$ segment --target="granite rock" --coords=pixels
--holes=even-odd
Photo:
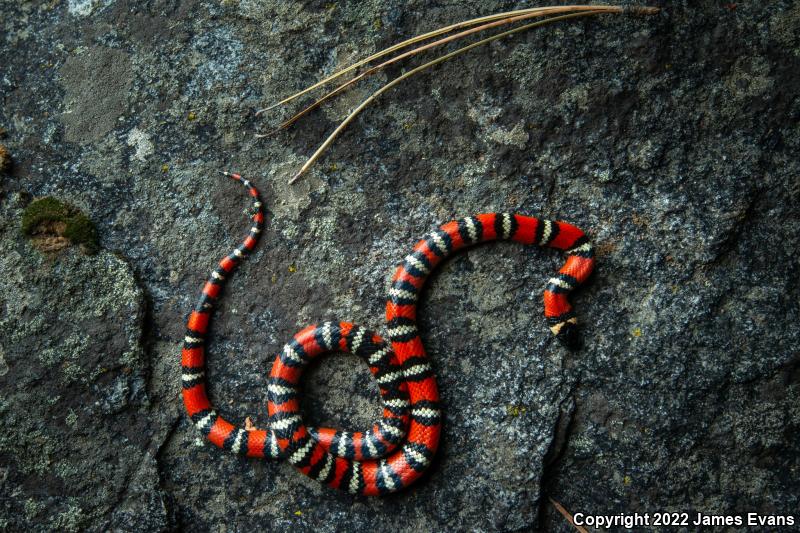
[[[276,137],[255,139],[290,111],[255,118],[254,111],[367,54],[440,25],[521,6],[514,2],[195,0],[70,0],[66,2],[5,2],[0,20],[0,119],[15,166],[0,180],[0,418],[0,530],[241,531],[573,531],[548,498],[575,512],[604,514],[660,511],[781,514],[800,509],[800,338],[799,317],[800,176],[800,10],[792,0],[763,3],[669,2],[656,17],[605,16],[553,25],[478,49],[402,84],[363,113],[302,181],[291,187],[286,182],[350,108],[402,70],[392,66]],[[327,319],[349,320],[382,332],[383,299],[393,267],[424,232],[453,217],[488,211],[514,211],[570,221],[588,232],[598,251],[597,273],[575,299],[585,346],[572,354],[553,341],[541,316],[541,288],[562,258],[551,252],[506,243],[480,247],[446,263],[430,283],[420,309],[423,335],[438,378],[446,415],[442,445],[430,473],[408,491],[382,499],[353,498],[315,484],[287,465],[233,457],[204,442],[185,416],[181,402],[179,353],[185,318],[211,268],[244,235],[248,203],[237,185],[219,177],[219,170],[238,170],[261,188],[270,215],[258,250],[229,283],[212,330],[209,371],[212,399],[231,420],[265,423],[266,375],[277,350],[301,326]],[[306,419],[315,423],[360,429],[379,416],[376,387],[363,363],[345,355],[326,358],[307,377]],[[58,196],[89,214],[97,226],[103,251],[92,257],[71,248],[56,255],[40,255],[18,231],[21,211],[33,197]]]

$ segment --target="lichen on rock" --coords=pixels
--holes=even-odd
[[[127,522],[114,522],[115,513],[142,498],[159,499],[158,479],[148,476],[132,485],[154,462],[148,446],[148,401],[146,379],[149,364],[142,343],[145,314],[144,294],[127,262],[106,250],[87,257],[70,248],[51,258],[32,253],[16,226],[0,225],[0,328],[0,414],[4,428],[0,436],[4,483],[37,488],[21,499],[9,499],[0,487],[0,524],[5,518],[8,530],[20,530],[22,523],[35,524],[34,531],[132,530],[130,525],[145,517],[119,517]],[[20,220],[26,199],[21,194],[10,194],[0,204],[0,221]],[[47,215],[71,213],[64,204],[48,202]],[[157,531],[165,522],[164,515],[152,514],[150,526]]]

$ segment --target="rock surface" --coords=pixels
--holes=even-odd
[[[15,165],[0,183],[0,418],[0,530],[403,531],[573,531],[547,501],[550,496],[573,512],[612,514],[629,512],[790,513],[800,508],[800,321],[797,250],[800,245],[800,8],[792,0],[763,3],[674,2],[655,18],[607,16],[549,26],[477,50],[407,82],[370,107],[333,146],[307,178],[291,188],[285,183],[349,108],[402,70],[391,68],[274,138],[253,139],[282,115],[256,120],[254,110],[392,42],[456,21],[520,6],[513,2],[279,2],[272,0],[70,0],[66,2],[5,2],[0,20],[0,119]],[[355,499],[317,485],[288,466],[231,457],[203,441],[186,419],[179,397],[179,352],[185,317],[211,267],[244,233],[247,203],[236,185],[217,177],[220,169],[238,170],[260,186],[271,214],[259,250],[230,283],[212,333],[210,361],[211,392],[221,411],[233,420],[265,421],[265,377],[275,353],[294,331],[312,322],[339,317],[382,331],[382,300],[391,269],[420,236],[443,220],[482,211],[515,211],[568,220],[588,231],[599,253],[597,275],[574,300],[583,326],[584,349],[570,354],[553,342],[540,315],[542,281],[561,263],[557,254],[506,244],[482,247],[448,262],[431,283],[422,307],[424,337],[437,374],[446,414],[443,442],[430,475],[406,492],[384,499]],[[376,388],[363,364],[348,355],[325,359],[308,378],[307,419],[339,427],[364,427],[379,415]],[[51,257],[39,254],[18,232],[20,213],[31,197],[57,195],[92,215],[105,251],[90,258],[73,249]]]

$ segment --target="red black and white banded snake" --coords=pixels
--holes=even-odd
[[[226,174],[246,187],[254,202],[253,224],[243,243],[223,259],[205,283],[200,300],[190,314],[182,354],[183,401],[193,423],[214,445],[241,455],[285,459],[319,482],[354,494],[379,495],[394,492],[410,485],[426,470],[436,452],[441,430],[441,409],[436,381],[417,328],[417,303],[426,281],[437,265],[462,248],[487,241],[507,240],[565,250],[568,259],[556,275],[549,280],[544,291],[544,313],[552,333],[570,349],[578,345],[577,320],[567,295],[588,278],[594,268],[593,248],[584,233],[572,224],[507,213],[487,213],[448,222],[421,239],[394,272],[385,311],[389,344],[375,333],[346,322],[312,325],[298,332],[274,361],[268,381],[269,430],[239,427],[223,419],[212,406],[206,392],[205,363],[205,343],[211,316],[226,280],[257,243],[265,219],[258,189],[237,174]],[[300,409],[300,384],[304,368],[317,356],[332,352],[348,352],[364,357],[378,383],[383,403],[383,418],[368,431],[354,432],[304,426]]]

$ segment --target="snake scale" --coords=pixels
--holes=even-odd
[[[482,214],[448,222],[422,238],[395,271],[387,297],[386,314],[388,343],[375,333],[346,322],[327,322],[307,327],[296,334],[275,359],[268,380],[269,430],[239,427],[223,419],[211,404],[206,391],[205,362],[206,336],[215,305],[228,278],[258,242],[265,218],[259,191],[239,174],[226,174],[244,186],[253,200],[252,226],[243,243],[221,260],[206,282],[199,301],[189,315],[182,353],[182,380],[184,405],[193,423],[215,446],[249,457],[285,459],[306,475],[334,488],[361,495],[383,495],[411,485],[429,467],[438,447],[442,422],[440,401],[436,380],[419,333],[416,308],[425,283],[438,264],[462,248],[488,241],[508,240],[552,248],[566,252],[566,262],[544,289],[544,315],[554,336],[571,349],[578,345],[577,320],[567,295],[587,279],[595,266],[592,246],[583,232],[572,224],[507,213]],[[377,382],[383,403],[383,418],[363,433],[305,426],[300,410],[300,384],[304,368],[317,356],[336,351],[352,353],[364,358]]]

